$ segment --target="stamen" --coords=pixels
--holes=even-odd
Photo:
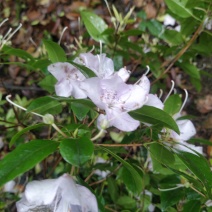
[[[10,20],[7,18],[5,19],[0,23],[0,28],[6,21]]]
[[[61,40],[64,34],[68,27],[65,27],[62,32],[59,40],[58,43],[60,46]]]
[[[5,35],[4,35],[2,39],[2,44],[4,41],[5,39],[6,41],[6,37],[11,33],[12,29],[13,28],[9,28],[9,29]],[[5,43],[6,43],[6,42],[5,41]]]
[[[92,48],[89,52],[90,53],[92,53],[94,51],[95,47],[94,44]]]
[[[146,66],[147,70],[144,74],[145,76],[149,73],[150,69],[150,67],[148,65]]]
[[[163,90],[161,89],[160,88],[160,93],[158,98],[160,99],[161,98],[163,94]]]
[[[11,95],[7,95],[6,98],[7,101],[13,105],[25,111],[27,111],[27,109],[15,103],[10,99],[11,97]],[[42,117],[44,116],[37,113],[33,112],[32,112],[31,113],[40,117]]]
[[[188,93],[186,89],[184,89],[185,94],[185,98],[183,103],[180,109],[179,113],[181,113],[183,108],[184,108],[185,105],[187,101],[188,97]]]
[[[172,92],[174,88],[175,84],[175,83],[172,79],[171,81],[172,85],[170,90],[163,103],[165,103],[167,99],[168,99]]]
[[[142,76],[135,84],[141,83],[140,82],[143,76],[145,76],[149,73],[150,69],[148,65],[146,66],[147,70]]]
[[[100,39],[100,56],[102,53],[102,41]]]
[[[21,22],[18,27],[14,30],[14,32],[10,34],[10,35],[6,40],[6,42],[10,40],[15,33],[22,27],[22,26]]]
[[[27,109],[15,103],[11,100],[10,99],[11,95],[7,95],[6,98],[7,101],[13,105],[25,111],[27,111]],[[68,136],[58,128],[56,124],[54,122],[50,124],[52,125],[51,126],[58,132],[62,135],[67,138]],[[33,112],[29,112],[31,113],[38,116],[43,118],[43,121],[46,115],[44,116],[40,114]],[[52,114],[51,116],[53,117]],[[45,124],[45,121],[44,122]]]

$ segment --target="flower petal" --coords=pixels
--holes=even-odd
[[[145,90],[138,85],[128,85],[130,89],[130,91],[121,96],[121,100],[124,101],[124,109],[127,111],[129,111],[137,109],[141,107],[146,103],[147,99],[147,94],[146,90]]]
[[[145,75],[143,75],[140,80],[138,84],[138,85],[144,89],[148,94],[150,90],[150,82],[147,76]]]
[[[129,79],[130,75],[131,72],[129,71],[124,67],[125,68],[121,68],[118,72],[115,73],[120,77],[121,77],[121,79],[125,82]]]
[[[129,132],[136,130],[137,128],[140,124],[140,122],[132,118],[128,113],[122,112],[115,110],[106,109],[106,114],[110,123],[111,126],[113,126],[122,131]]]
[[[93,54],[89,53],[83,53],[79,55],[82,60],[84,65],[92,70],[98,77],[103,78],[107,78],[111,76],[113,74],[114,70],[114,66],[113,61],[109,58],[107,58],[105,54],[96,55],[94,56]]]
[[[94,212],[98,212],[98,207],[95,195],[88,189],[86,187],[76,184],[77,186],[78,192],[80,196],[81,205],[82,209],[82,211],[89,212],[89,211]]]
[[[101,109],[103,109],[105,108],[105,104],[101,101],[100,97],[101,97],[100,80],[98,77],[94,77],[92,78],[86,79],[86,80],[82,82],[84,83],[80,83],[80,87],[86,94],[94,103],[95,104]]]
[[[164,106],[164,104],[162,102],[156,95],[152,94],[148,94],[148,101],[144,104],[146,105],[155,107],[160,109],[163,110]]]
[[[65,62],[57,62],[59,63],[55,63],[48,66],[48,71],[59,81],[63,80],[64,79],[71,79],[81,81],[85,79],[85,77],[79,70],[69,63]]]
[[[176,122],[180,131],[180,135],[179,136],[176,132],[172,131],[171,132],[171,137],[177,141],[181,142],[182,141],[186,141],[190,139],[190,138],[196,134],[196,130],[193,124],[190,120],[177,120]]]
[[[57,96],[68,97],[72,95],[73,88],[69,80],[60,80],[62,81],[57,81],[59,82],[55,84],[55,91]]]

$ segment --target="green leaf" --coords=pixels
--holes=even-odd
[[[201,208],[201,202],[197,200],[192,200],[187,202],[186,202],[183,207],[183,212],[195,212],[193,211],[198,212],[199,212]]]
[[[65,139],[61,141],[60,146],[60,152],[65,161],[66,161],[71,164],[78,167],[82,165],[90,159],[93,153],[94,147],[92,141],[86,137],[80,137],[82,138],[70,139]]]
[[[54,76],[53,76],[49,74],[50,75],[48,75],[41,80],[38,84],[38,85],[50,93],[54,93],[55,91],[54,85],[55,85],[57,81]]]
[[[164,107],[164,111],[168,113],[168,114],[172,116],[180,111],[181,106],[182,102],[180,96],[177,94],[173,94],[175,95],[171,95],[165,102]]]
[[[180,0],[165,0],[165,2],[168,7],[171,11],[172,12],[180,17],[185,18],[187,18],[193,16],[192,12],[191,10],[186,8],[185,5],[184,6]]]
[[[40,59],[38,60],[31,65],[36,69],[43,70],[41,71],[45,74],[49,73],[47,70],[47,68],[51,63],[52,62],[47,59]]]
[[[155,125],[159,125],[162,127],[166,127],[175,131],[175,132],[180,133],[179,130],[179,129],[176,123],[170,115],[164,111],[154,107],[145,105],[141,108],[140,109],[129,112],[130,115],[134,118],[142,122],[143,122]]]
[[[79,69],[82,74],[87,78],[96,77],[96,74],[90,69],[83,65],[81,65],[72,61],[69,61],[72,65]]]
[[[210,169],[210,167],[207,160],[201,155],[196,153],[197,154],[188,153],[190,152],[177,151],[177,155],[188,168],[193,174],[197,176],[197,177],[204,185],[210,198],[212,198],[211,192],[212,184],[212,173]]]
[[[103,19],[94,13],[90,11],[84,10],[83,9],[80,13],[82,18],[82,20],[88,32],[93,39],[97,41],[103,40],[103,37],[101,35],[107,28],[108,27],[106,23],[105,23]]]
[[[171,206],[172,206],[180,201],[185,195],[185,190],[181,188],[180,188],[178,189],[177,189],[169,191],[165,191],[161,192],[161,203],[162,211],[166,211],[167,208]]]
[[[84,106],[86,106],[91,109],[97,108],[96,107],[96,106],[91,100],[87,99],[74,99],[63,97],[50,97],[53,99],[60,101],[64,101],[70,103],[74,103],[72,102],[80,104]]]
[[[42,115],[49,114],[53,114],[51,115],[58,114],[62,111],[62,107],[61,103],[56,100],[51,98],[52,97],[44,96],[46,97],[41,97],[34,100],[33,100],[27,108],[27,112],[34,112]]]
[[[135,209],[136,205],[136,202],[132,197],[128,196],[122,196],[118,198],[116,202],[116,204],[121,206],[125,209]]]
[[[195,65],[188,63],[184,62],[178,65],[186,72],[184,73],[186,73],[192,77],[198,79],[200,79],[200,71]]]
[[[131,181],[132,185],[131,189],[134,186],[133,190],[138,193],[140,193],[141,192],[143,187],[142,186],[142,178],[140,174],[138,173],[134,167],[124,160],[110,150],[106,148],[102,147],[100,147],[102,148],[98,147],[102,150],[110,154],[111,155],[120,162],[122,163],[124,167],[128,170],[128,174],[129,174]]]
[[[49,140],[33,140],[28,143],[22,144],[18,146],[15,150],[10,153],[7,154],[0,162],[0,186],[1,186],[5,183],[13,179],[19,175],[25,172],[34,167],[34,166],[56,150],[59,144],[60,143]]]
[[[115,203],[118,198],[119,194],[118,190],[117,181],[115,180],[111,177],[107,178],[108,187],[108,191],[110,195],[112,200],[113,200],[113,203],[114,201]]]
[[[137,191],[137,189],[136,185],[132,183],[131,174],[127,168],[123,166],[120,170],[119,173],[119,177],[123,182],[126,187],[131,191],[133,192],[133,193]],[[140,174],[141,178],[142,180],[142,177]],[[134,166],[133,168],[135,168]]]
[[[90,109],[84,105],[80,103],[74,102],[71,103],[71,108],[74,113],[79,120],[82,121],[85,117],[89,111]]]
[[[161,38],[167,42],[167,44],[168,42],[170,46],[176,46],[182,44],[184,41],[183,37],[181,33],[175,30],[168,29],[167,28],[161,36]]]
[[[193,144],[195,143],[200,144],[198,143],[202,144],[212,146],[212,142],[208,140],[199,138],[193,138],[189,140],[186,142]]]
[[[41,123],[37,124],[36,124],[25,128],[19,132],[14,135],[11,140],[9,145],[10,149],[11,147],[16,141],[20,136],[29,131],[33,129],[34,129],[45,126],[47,124]]]
[[[2,50],[4,54],[6,54],[16,56],[22,58],[26,60],[34,60],[34,58],[27,52],[21,49],[18,49],[7,46],[4,46]]]
[[[52,63],[61,62],[65,62],[67,61],[65,52],[64,51],[58,44],[50,40],[45,40],[44,38],[43,43],[44,45],[48,54],[49,58],[50,59]]]
[[[164,26],[158,21],[154,19],[150,19],[152,20],[146,22],[146,24],[145,24],[148,29],[152,35],[157,36],[155,37],[160,37],[162,34],[164,30]],[[142,22],[141,23],[142,25]]]
[[[174,153],[173,153],[163,146],[161,144],[157,143],[152,143],[150,146],[149,150],[152,156],[161,163],[165,165],[170,165],[174,163],[175,162]]]

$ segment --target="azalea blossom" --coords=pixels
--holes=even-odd
[[[104,79],[108,79],[114,76],[115,75],[117,75],[122,78],[124,82],[126,82],[130,76],[130,71],[128,71],[125,67],[116,72],[114,70],[114,64],[111,58],[106,57],[106,54],[93,55],[92,53],[81,53],[78,58],[75,59],[75,62],[82,64],[93,71],[96,75],[98,77]]]
[[[79,82],[81,82],[86,79],[85,77],[79,70],[69,63],[65,62],[64,63],[60,62],[57,63],[55,63],[48,66],[48,71],[56,78],[58,82],[56,83],[55,88],[56,93],[58,96],[67,97],[72,96],[76,98],[76,99],[85,98],[87,97],[84,91],[83,92],[79,86]]]
[[[156,107],[157,108],[163,110],[164,106],[163,102],[157,97],[157,95],[152,94],[148,94],[148,99],[146,103],[145,104],[145,105],[150,106]]]
[[[147,100],[148,91],[141,86],[137,84],[131,85],[124,83],[122,78],[117,75],[115,75],[109,79],[100,79],[96,77],[87,79],[82,83],[81,88],[85,91],[87,95],[100,109],[105,110],[105,115],[100,115],[101,120],[100,123],[105,119],[104,123],[109,123],[108,126],[113,126],[123,131],[133,131],[139,126],[140,122],[132,118],[128,113],[128,112],[139,108],[143,106]]]
[[[109,78],[114,72],[114,64],[111,58],[106,57],[106,54],[93,55],[92,53],[81,53],[79,57],[79,58],[78,62],[80,62],[85,66],[92,70],[96,75],[97,77],[104,78]],[[77,63],[77,60],[76,61]]]
[[[98,212],[98,208],[96,199],[94,195],[90,190],[83,186],[76,184],[72,178],[67,174],[65,174],[57,179],[50,179],[39,181],[33,181],[27,184],[24,194],[21,200],[16,203],[17,209],[18,212],[39,211],[67,212],[70,211],[94,212]]]

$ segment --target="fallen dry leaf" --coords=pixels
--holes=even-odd
[[[196,101],[197,109],[199,112],[203,113],[207,113],[211,111],[212,111],[212,95],[209,94],[205,96],[206,97],[201,98]]]

